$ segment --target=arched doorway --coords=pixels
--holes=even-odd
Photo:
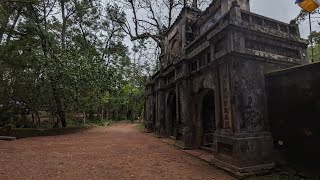
[[[202,108],[201,109],[202,129],[202,146],[211,147],[214,143],[213,136],[215,128],[215,106],[214,91],[209,89],[203,97],[201,106]]]

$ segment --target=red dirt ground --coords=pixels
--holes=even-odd
[[[85,132],[75,134],[60,136],[28,138],[9,142],[4,141],[0,141],[0,179],[101,179],[140,179],[145,180],[168,179],[206,179],[229,180],[234,178],[203,161],[197,159],[174,147],[162,142],[160,139],[154,137],[150,134],[146,134],[137,129],[133,124],[117,124],[110,127],[106,127],[91,129]]]

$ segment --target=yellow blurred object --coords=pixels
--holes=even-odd
[[[320,6],[313,0],[304,0],[304,1],[298,4],[301,8],[308,12],[311,12],[318,8]]]

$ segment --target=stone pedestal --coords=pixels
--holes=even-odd
[[[238,175],[252,173],[265,170],[271,169],[274,165],[272,161],[272,157],[273,143],[272,137],[270,133],[266,132],[267,133],[261,133],[239,134],[238,135],[234,134],[220,133],[221,134],[216,133],[214,139],[215,137],[216,145],[214,151],[215,153],[213,163],[222,168],[224,168]]]

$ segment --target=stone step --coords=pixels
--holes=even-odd
[[[16,140],[16,137],[4,136],[0,136],[0,140],[11,141]]]

